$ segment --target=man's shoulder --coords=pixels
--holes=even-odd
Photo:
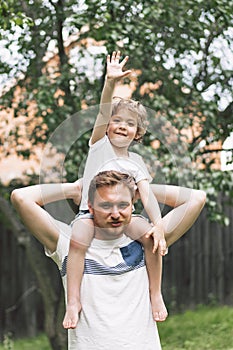
[[[60,221],[56,220],[56,224],[58,225],[59,233],[59,238],[58,238],[56,250],[53,252],[51,252],[45,249],[45,254],[53,260],[57,264],[60,269],[65,258],[68,254],[70,241],[71,233],[71,226]]]

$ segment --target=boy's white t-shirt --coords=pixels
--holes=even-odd
[[[105,135],[102,139],[98,140],[95,144],[89,145],[90,147],[88,155],[85,166],[83,177],[83,184],[82,199],[80,205],[80,210],[88,210],[88,191],[90,183],[94,176],[101,171],[110,170],[115,170],[120,172],[127,173],[134,177],[136,183],[142,180],[148,180],[149,182],[153,181],[144,162],[143,161],[141,156],[133,152],[129,152],[129,158],[117,157],[115,153],[107,135]]]
[[[68,350],[160,350],[161,346],[156,324],[153,319],[152,314],[149,293],[148,277],[145,264],[143,250],[142,246],[137,241],[133,241],[124,235],[116,240],[105,241],[94,239],[86,254],[84,274],[81,287],[81,296],[82,310],[77,328],[74,330],[69,330],[69,343]],[[66,293],[66,264],[69,245],[69,238],[71,231],[70,227],[64,224],[64,228],[61,230],[56,252],[52,254],[47,253],[57,264],[61,273],[65,290]]]

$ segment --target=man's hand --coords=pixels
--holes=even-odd
[[[72,194],[72,198],[75,204],[79,206],[81,201],[82,191],[83,184],[83,180],[82,178],[77,180],[72,184],[74,190],[73,190]]]
[[[120,51],[114,51],[112,54],[111,58],[109,54],[107,57],[107,73],[106,75],[107,79],[112,80],[118,80],[130,74],[131,72],[131,70],[124,71],[122,70],[125,65],[127,62],[129,57],[127,56],[120,62],[119,63],[120,57]]]
[[[146,233],[146,238],[148,238],[152,235],[154,240],[153,253],[158,249],[160,254],[163,256],[165,256],[167,252],[167,248],[166,241],[164,235],[164,231],[162,226],[160,225],[153,225],[151,229],[151,230]]]

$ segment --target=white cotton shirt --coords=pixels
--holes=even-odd
[[[106,241],[94,239],[86,255],[84,275],[81,288],[81,296],[82,310],[77,328],[77,350],[161,350],[159,337],[156,324],[153,320],[150,301],[148,279],[142,247],[137,241],[133,241],[129,238],[124,236],[116,240]]]
[[[104,137],[92,145],[92,144],[89,145],[90,147],[85,167],[83,178],[83,184],[82,199],[80,205],[80,210],[88,210],[88,191],[90,183],[94,176],[101,171],[110,170],[115,170],[121,172],[126,173],[134,177],[136,183],[142,180],[148,180],[149,182],[153,181],[144,162],[143,161],[141,156],[133,152],[129,152],[129,157],[117,157],[110,142],[110,141],[106,134]]]
[[[145,264],[142,246],[137,241],[133,241],[124,235],[116,240],[105,241],[94,239],[86,254],[84,274],[81,287],[81,296],[82,310],[77,328],[74,330],[68,330],[68,350],[161,350],[161,346],[156,323],[153,320],[150,301],[148,277]],[[46,253],[57,263],[61,273],[66,294],[66,265],[69,243],[70,227],[65,224],[61,231],[57,247],[57,251],[53,254]]]

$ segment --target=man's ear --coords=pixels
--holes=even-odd
[[[88,203],[88,208],[90,213],[93,214],[93,208],[89,200]]]

